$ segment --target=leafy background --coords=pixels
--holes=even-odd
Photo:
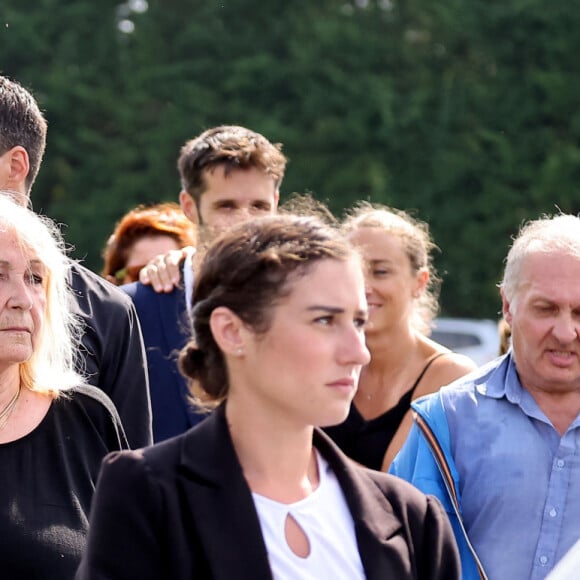
[[[139,203],[176,199],[179,189],[176,161],[180,145],[206,128],[220,123],[242,123],[283,144],[290,162],[281,193],[310,192],[327,203],[337,215],[356,200],[365,199],[409,210],[429,224],[440,250],[435,261],[443,278],[442,309],[446,315],[496,318],[499,310],[497,286],[510,240],[523,220],[560,210],[577,214],[580,210],[580,70],[580,0],[552,0],[548,6],[538,0],[288,0],[284,2],[256,0],[127,0],[37,0],[32,4],[3,0],[0,9],[0,71],[32,89],[49,121],[48,149],[32,196],[34,208],[64,223],[66,239],[75,246],[74,255],[98,272],[101,248],[119,216]]]

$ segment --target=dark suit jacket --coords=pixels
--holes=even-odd
[[[146,352],[153,421],[153,436],[155,443],[182,433],[206,416],[196,413],[188,399],[188,386],[184,377],[180,374],[177,364],[178,353],[190,337],[190,331],[183,288],[177,287],[170,293],[157,293],[149,286],[137,282],[120,287],[133,299],[141,325]]]
[[[152,444],[151,411],[143,341],[136,312],[131,302],[123,292],[96,274],[77,263],[72,261],[70,280],[75,299],[71,309],[84,323],[78,368],[79,372],[86,377],[88,383],[101,389],[112,399],[120,415],[129,444],[133,449]]]
[[[245,480],[231,440],[222,406],[195,428],[180,436],[144,450],[112,453],[104,461],[92,507],[88,545],[76,578],[80,580],[147,580],[172,579],[260,580],[272,578],[265,545],[250,490]],[[359,551],[367,578],[381,580],[410,578],[452,580],[459,578],[459,559],[451,526],[437,499],[425,495],[398,478],[356,466],[320,431],[315,433],[315,445],[335,472],[353,516]]]

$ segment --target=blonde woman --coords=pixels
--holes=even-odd
[[[12,202],[5,193],[0,192],[0,466],[0,558],[3,578],[50,579],[66,580],[73,577],[85,544],[88,525],[88,513],[102,456],[110,451],[128,447],[114,406],[102,391],[84,384],[74,370],[75,346],[80,329],[68,310],[71,297],[66,284],[68,265],[59,233],[51,222]]]
[[[351,242],[360,249],[366,265],[365,270],[366,295],[369,308],[369,323],[366,329],[366,343],[371,355],[371,362],[362,369],[358,389],[345,422],[326,431],[347,455],[369,468],[386,470],[405,440],[412,423],[410,404],[412,400],[436,390],[475,368],[474,362],[429,339],[430,323],[437,310],[437,278],[431,262],[431,253],[435,246],[431,240],[427,224],[413,218],[407,213],[384,206],[361,203],[352,210],[344,222],[343,227]]]

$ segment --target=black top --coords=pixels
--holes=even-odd
[[[82,338],[82,346],[78,369],[87,382],[103,390],[115,404],[121,418],[130,445],[134,448],[143,447],[152,443],[151,412],[144,346],[137,314],[131,301],[124,293],[104,279],[73,261],[71,283],[76,300],[72,311],[83,320],[85,326]]]
[[[360,413],[353,402],[350,408],[348,416],[344,422],[338,425],[323,429],[335,442],[345,454],[364,466],[377,470],[381,469],[386,451],[410,406],[413,394],[431,364],[445,353],[439,353],[428,361],[411,388],[402,396],[396,405],[377,417],[367,421]]]
[[[88,527],[88,513],[102,458],[110,451],[129,448],[113,404],[101,391],[90,385],[67,391],[52,403],[44,419],[32,432],[17,440],[0,445],[0,578],[13,580],[65,580],[73,578],[85,544]]]

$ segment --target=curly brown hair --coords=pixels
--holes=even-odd
[[[278,190],[284,175],[287,159],[281,152],[282,144],[273,144],[262,135],[241,126],[223,125],[207,130],[197,137],[186,142],[182,147],[178,161],[178,167],[183,190],[190,194],[198,206],[200,197],[206,186],[204,179],[205,171],[211,171],[219,166],[223,166],[226,175],[236,169],[258,168],[273,178]]]

